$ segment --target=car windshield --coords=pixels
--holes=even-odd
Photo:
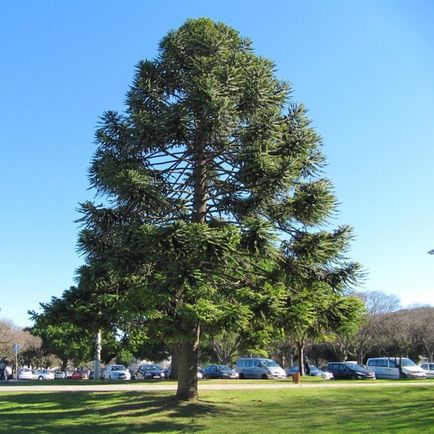
[[[357,364],[352,363],[350,364],[345,365],[347,366],[354,370],[359,371],[364,371],[367,369],[364,366]]]
[[[227,365],[218,365],[217,368],[218,370],[223,371],[232,371],[231,367]]]
[[[150,365],[146,367],[146,369],[151,370],[160,370],[161,368],[157,365]]]
[[[112,371],[124,371],[125,369],[126,368],[122,365],[116,365],[112,367]]]
[[[279,367],[278,363],[273,360],[269,360],[267,359],[265,360],[261,360],[262,365],[266,366],[267,367]]]
[[[402,358],[401,361],[401,367],[417,366],[413,361],[407,358]],[[399,357],[395,359],[389,359],[389,360],[395,367],[399,367],[400,361]]]

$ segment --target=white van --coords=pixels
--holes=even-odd
[[[396,379],[400,379],[399,369],[399,365],[401,365],[402,374],[404,378],[411,378],[415,379],[420,378],[426,378],[426,372],[414,363],[411,359],[395,357],[381,357],[368,359],[366,365],[369,371],[375,372],[377,378]]]
[[[279,365],[276,361],[270,359],[262,358],[239,358],[236,363],[236,370],[239,374],[240,379],[248,378],[265,379],[269,379],[286,378],[286,373]]]

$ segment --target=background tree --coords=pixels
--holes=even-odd
[[[400,309],[400,302],[399,298],[392,294],[388,294],[381,291],[369,291],[361,292],[359,291],[354,293],[355,296],[360,298],[364,303],[366,308],[366,315],[364,320],[356,334],[352,337],[351,341],[353,345],[352,351],[359,363],[363,363],[366,357],[366,354],[374,350],[379,344],[383,331],[383,319],[386,314],[396,311]]]
[[[2,354],[7,356],[12,355],[12,348],[13,344],[17,342],[22,334],[22,330],[11,321],[10,320],[2,319],[0,322],[0,350]]]
[[[292,339],[297,350],[297,359],[300,374],[305,375],[304,363],[306,359],[304,352],[306,341],[331,341],[335,333],[352,333],[359,325],[364,313],[364,308],[359,299],[335,294],[327,287],[320,288],[318,284],[313,290],[300,292],[292,300],[285,319],[287,321],[286,332]],[[344,353],[340,356],[345,361],[347,355]]]
[[[30,318],[34,321],[34,325],[28,330],[35,336],[41,337],[41,349],[44,355],[52,354],[58,357],[61,362],[62,370],[66,370],[69,362],[73,362],[77,366],[91,359],[93,344],[92,346],[93,335],[87,330],[79,326],[73,322],[69,313],[69,308],[64,299],[53,297],[50,303],[41,304],[42,312],[29,311]],[[37,351],[33,355],[37,357]]]
[[[16,370],[15,361],[15,354],[13,350],[14,344],[18,344],[20,348],[18,355],[18,365],[27,364],[28,359],[25,354],[33,349],[38,351],[40,347],[40,340],[32,336],[28,331],[18,326],[11,321],[6,319],[0,319],[0,358],[5,359],[10,363],[14,371]]]
[[[91,264],[79,268],[78,273],[78,285],[63,292],[62,297],[53,297],[50,303],[41,303],[41,312],[28,312],[35,324],[31,331],[35,335],[41,337],[43,349],[48,353],[54,354],[60,358],[64,369],[70,360],[75,366],[88,362],[94,357],[107,363],[121,352],[134,350],[135,346],[134,335],[140,334],[140,330],[132,325],[130,318],[126,312],[125,305],[119,285],[99,264]],[[102,333],[102,348],[95,338]]]
[[[239,353],[242,343],[242,335],[239,331],[231,330],[222,330],[219,334],[207,336],[202,343],[200,361],[220,364],[230,364]]]
[[[417,325],[415,328],[414,332],[417,338],[417,341],[419,345],[419,352],[417,353],[424,355],[430,362],[434,361],[434,307],[422,307],[417,309],[416,308],[415,316],[417,320]]]
[[[285,307],[281,318],[282,326],[286,333],[296,344],[300,373],[304,375],[304,347],[307,339],[315,340],[323,339],[335,332],[353,329],[361,317],[363,310],[363,304],[357,299],[346,295],[348,288],[356,283],[362,275],[360,265],[346,259],[345,254],[351,240],[351,229],[347,226],[343,226],[333,231],[313,231],[299,230],[287,245],[285,241],[282,246],[284,261],[281,267],[285,277],[287,292]],[[311,226],[323,223],[330,214],[330,208],[315,209],[314,215],[304,223]]]

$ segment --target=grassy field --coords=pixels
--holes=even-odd
[[[94,392],[32,393],[6,392],[0,393],[0,433],[137,433],[141,432],[168,433],[192,432],[227,433],[396,433],[434,433],[434,396],[432,387],[414,386],[402,386],[387,388],[380,386],[374,388],[310,389],[293,388],[274,390],[247,390],[203,391],[199,402],[187,404],[177,404],[173,398],[173,393],[165,392]]]
[[[2,382],[0,385],[0,394],[1,392],[1,385],[13,387],[14,386],[67,386],[106,385],[132,384],[155,385],[172,385],[176,386],[177,382],[174,380],[148,379],[144,380],[133,380],[129,381],[115,380],[74,380],[66,379],[64,380],[26,380]],[[199,385],[204,384],[260,384],[283,383],[292,383],[291,379],[268,380],[257,379],[233,380],[229,380],[207,379],[199,381]],[[302,383],[323,383],[329,381],[318,377],[307,377],[307,376],[302,379]],[[428,381],[434,381],[434,380],[425,380]],[[356,381],[352,380],[353,384]],[[363,382],[365,380],[359,380]]]

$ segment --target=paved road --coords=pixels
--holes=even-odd
[[[335,381],[329,382],[297,384],[277,382],[251,383],[239,381],[241,383],[199,383],[199,390],[229,390],[274,389],[335,388],[362,387],[400,387],[404,386],[413,387],[434,387],[434,381],[418,380],[420,381],[392,382],[347,382]],[[175,391],[177,386],[173,383],[167,384],[157,384],[133,383],[107,384],[95,384],[89,385],[81,384],[73,385],[69,384],[61,385],[12,385],[5,383],[0,383],[0,393],[9,392],[100,392],[127,391],[141,391],[145,392],[150,391]]]

